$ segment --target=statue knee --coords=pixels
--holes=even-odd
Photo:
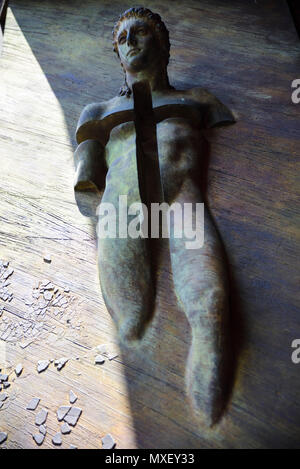
[[[221,323],[227,315],[228,297],[225,287],[213,285],[215,286],[207,287],[203,291],[199,291],[199,295],[197,301],[189,305],[188,317],[191,327],[205,326],[215,328],[216,324]]]
[[[141,317],[137,315],[136,317],[132,317],[123,319],[119,325],[119,337],[123,345],[124,345],[130,348],[137,348],[140,344],[145,332],[146,327],[145,323],[141,319]]]

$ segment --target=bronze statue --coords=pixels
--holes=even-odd
[[[94,103],[85,107],[80,117],[76,134],[78,145],[75,155],[76,174],[75,181],[75,190],[104,189],[101,203],[108,202],[117,207],[119,194],[126,194],[129,205],[141,199],[142,186],[140,170],[137,166],[138,126],[143,114],[140,101],[134,104],[133,94],[135,86],[146,81],[151,89],[153,107],[151,117],[155,122],[156,136],[152,132],[154,144],[157,148],[164,201],[170,204],[198,203],[203,201],[197,178],[197,169],[202,156],[202,141],[201,129],[233,123],[234,118],[229,109],[207,90],[197,87],[184,91],[174,89],[169,83],[167,71],[170,47],[168,30],[158,14],[153,13],[148,9],[140,7],[127,10],[120,17],[113,30],[113,43],[125,75],[125,81],[118,96],[101,103]],[[223,249],[215,227],[207,209],[205,207],[204,230],[205,241],[202,248],[186,250],[186,239],[176,237],[170,232],[169,247],[176,295],[191,327],[192,339],[187,368],[187,379],[188,391],[195,409],[205,414],[209,424],[215,423],[219,417],[223,407],[223,385],[229,348],[228,339],[228,298],[227,275]],[[99,272],[103,296],[108,309],[115,320],[123,343],[137,347],[145,332],[153,311],[155,292],[152,267],[146,238],[119,237],[114,238],[99,238]],[[194,211],[190,220],[191,225],[195,216]]]

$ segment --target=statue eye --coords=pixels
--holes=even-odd
[[[118,39],[118,43],[120,44],[123,44],[125,42],[126,38],[125,34],[121,35]]]
[[[137,29],[137,34],[142,34],[140,35],[145,34],[146,34],[146,29],[143,27],[141,27]]]

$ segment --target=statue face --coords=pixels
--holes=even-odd
[[[160,55],[158,54],[159,50],[158,42],[148,23],[138,18],[130,18],[123,21],[118,32],[117,40],[120,59],[126,71],[137,72],[149,68],[153,68],[154,64],[156,64]]]

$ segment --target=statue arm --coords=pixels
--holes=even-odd
[[[207,111],[205,117],[205,128],[211,128],[234,124],[236,120],[232,113],[230,109],[226,106],[217,98],[212,94],[207,91],[207,103],[208,101]]]
[[[203,88],[195,88],[191,90],[193,96],[197,101],[200,105],[204,106],[203,123],[203,128],[210,128],[228,125],[232,124],[236,122],[236,120],[233,114],[228,107],[223,104],[219,99],[207,90]]]
[[[230,125],[235,123],[236,121],[231,111],[223,104],[218,100],[218,102],[210,106],[206,116],[205,123],[205,128],[209,128],[207,129],[218,127]]]
[[[105,186],[105,179],[107,171],[107,167],[104,155],[105,153],[105,146],[101,139],[95,139],[95,135],[92,131],[92,127],[89,123],[101,118],[101,114],[103,110],[102,104],[93,104],[85,107],[80,116],[78,123],[76,134],[77,141],[79,144],[74,155],[75,170],[74,189],[79,191],[90,190],[102,190]],[[86,122],[84,134],[82,135],[81,129]]]
[[[102,190],[105,186],[105,178],[107,170],[106,163],[104,157],[104,152],[105,150],[102,144],[98,141],[92,139],[88,139],[80,143],[76,150],[74,155],[75,169],[74,190]]]

